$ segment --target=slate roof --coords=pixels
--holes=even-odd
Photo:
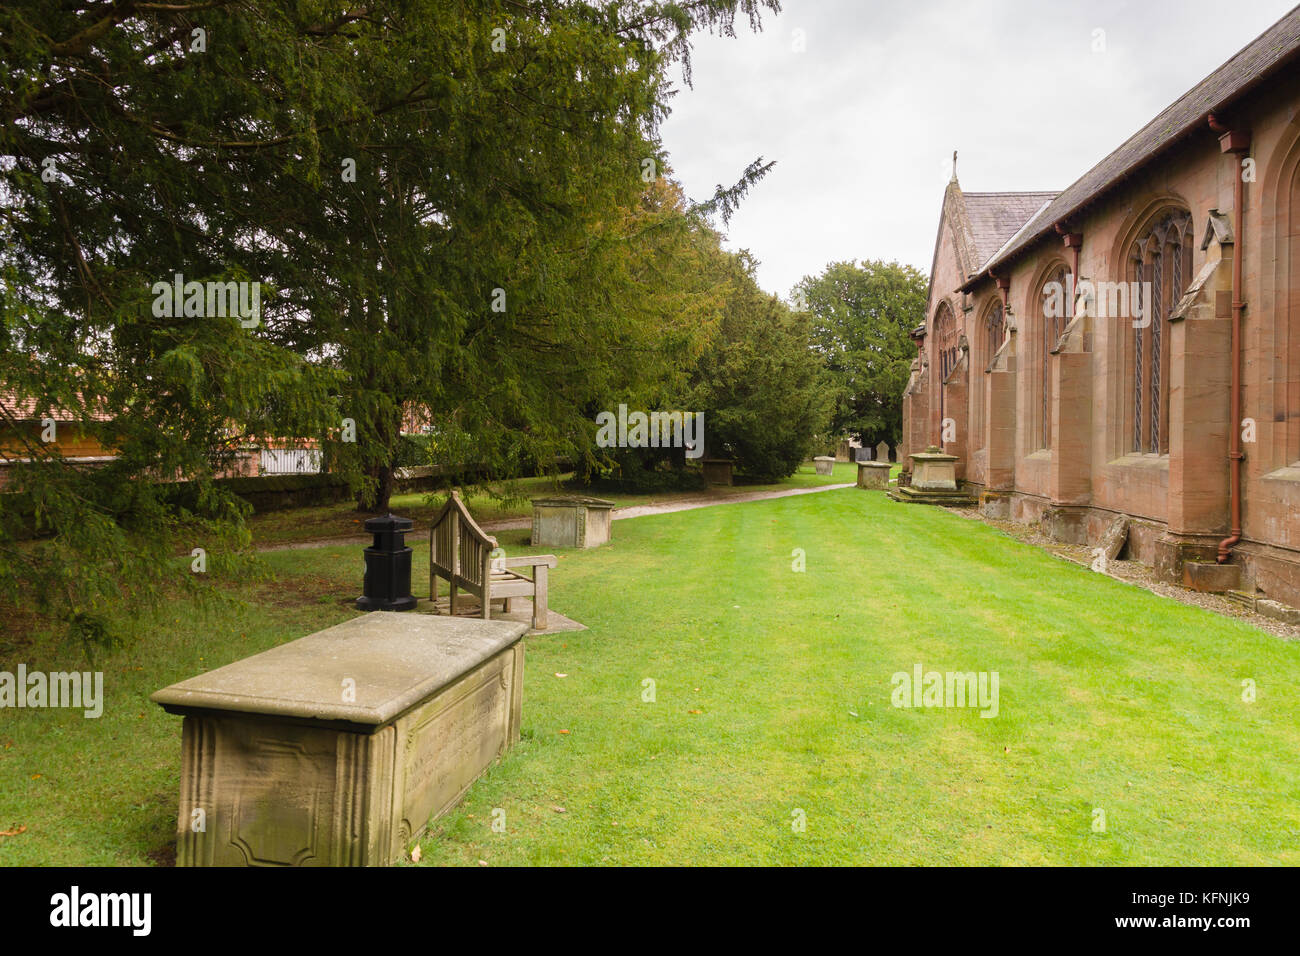
[[[963,192],[963,198],[977,259],[976,267],[982,267],[1044,204],[1058,196],[1058,192]]]
[[[1032,229],[1028,230],[989,261],[982,262],[979,274],[962,287],[968,289],[993,266],[1012,259],[1053,229],[1054,224],[1071,216],[1108,189],[1193,131],[1204,130],[1209,135],[1206,119],[1209,113],[1218,111],[1295,59],[1300,50],[1300,7],[1296,7],[1276,23],[1167,108],[1055,198]]]
[[[1019,233],[1058,193],[1052,192],[1002,192],[964,193],[954,175],[945,190],[930,272],[930,288],[927,294],[927,315],[933,304],[933,284],[946,225],[953,237],[953,249],[960,275],[965,279],[972,278],[985,263]]]

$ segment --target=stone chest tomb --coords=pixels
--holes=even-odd
[[[535,546],[581,548],[597,547],[610,541],[614,502],[594,497],[574,495],[562,496],[532,499],[533,513],[531,544]]]
[[[433,818],[455,805],[474,781],[519,738],[522,696],[524,623],[374,612],[160,690],[151,698],[168,712],[183,716],[177,864],[183,866],[385,865],[396,861]]]

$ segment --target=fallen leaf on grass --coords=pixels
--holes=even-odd
[[[554,677],[561,678],[565,678],[569,675],[565,673],[556,672]]]
[[[20,825],[14,829],[8,830],[0,831],[0,837],[10,837],[19,835],[26,831],[27,827],[24,825]]]
[[[561,734],[566,735],[570,734],[570,731],[566,729],[562,729],[558,731]]]
[[[557,813],[563,813],[567,812],[566,807],[556,805],[552,807],[553,811]]]
[[[418,863],[422,855],[422,851],[420,845],[417,844],[412,848],[410,856],[413,863]]]
[[[703,713],[703,711],[701,710],[695,709],[697,710],[691,710],[687,712],[694,715],[699,715]]]

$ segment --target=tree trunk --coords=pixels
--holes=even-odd
[[[378,512],[388,512],[390,508],[390,501],[394,487],[394,469],[389,466],[381,466],[378,470],[378,489],[374,508]]]
[[[381,391],[393,399],[393,405],[387,413],[376,408],[370,420],[374,428],[373,443],[374,453],[365,469],[368,477],[373,480],[373,502],[367,506],[366,492],[362,492],[358,497],[357,512],[385,513],[389,510],[398,458],[403,416],[404,401],[397,384],[374,364],[368,364],[363,386],[369,396]],[[364,305],[366,325],[378,335],[392,321],[384,303],[393,301],[393,297],[383,298],[371,296]],[[377,271],[381,264],[377,259],[375,265]]]
[[[390,464],[369,467],[367,475],[375,481],[375,489],[373,503],[368,505],[364,491],[358,495],[356,512],[369,513],[385,513],[389,511],[391,498],[395,485],[395,474],[396,468]]]

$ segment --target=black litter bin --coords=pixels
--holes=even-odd
[[[416,607],[416,599],[411,593],[412,549],[404,544],[404,534],[413,529],[413,520],[389,514],[369,519],[364,524],[364,529],[375,536],[373,544],[364,550],[365,570],[362,595],[356,602],[357,609],[369,611],[405,611]]]

